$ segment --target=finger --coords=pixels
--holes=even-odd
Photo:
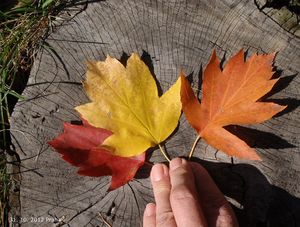
[[[203,214],[196,192],[196,187],[194,181],[194,177],[191,169],[188,163],[183,159],[177,158],[170,161],[170,176],[172,188],[170,197],[171,205],[175,218],[178,227],[187,227],[185,226],[194,227],[206,227],[206,221]]]
[[[234,227],[238,225],[235,215],[231,207],[224,196],[206,170],[200,164],[191,162],[190,165],[192,169],[195,179],[197,189],[198,193],[205,216],[209,226],[213,226],[224,227],[230,226]]]
[[[143,221],[143,227],[156,227],[156,205],[152,203],[148,203],[146,207],[144,212]]]
[[[152,167],[151,174],[150,173],[156,204],[156,226],[159,227],[176,227],[176,223],[174,217],[171,207],[170,202],[170,193],[171,187],[169,175],[169,170],[167,166],[163,164],[157,164]]]

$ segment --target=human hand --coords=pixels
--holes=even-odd
[[[150,176],[153,188],[156,205],[152,203],[147,204],[144,214],[143,223],[143,227],[237,227],[238,223],[232,209],[222,193],[218,188],[206,170],[200,164],[186,161],[180,158],[175,158],[170,163],[170,170],[165,164],[155,164],[152,168]]]

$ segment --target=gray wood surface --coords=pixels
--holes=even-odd
[[[38,53],[26,88],[23,94],[27,99],[18,103],[11,119],[11,127],[16,149],[21,158],[20,179],[16,184],[16,191],[20,190],[19,209],[15,208],[12,212],[12,217],[20,216],[29,220],[21,226],[58,226],[63,223],[67,226],[105,226],[99,214],[115,227],[133,227],[142,225],[142,213],[147,202],[154,201],[148,177],[149,169],[145,168],[139,174],[138,178],[123,187],[108,193],[109,177],[98,178],[84,177],[76,175],[76,168],[62,161],[58,154],[48,147],[47,142],[62,132],[62,123],[79,119],[74,107],[88,101],[81,85],[86,69],[86,60],[104,60],[107,54],[119,59],[124,59],[133,52],[138,52],[152,69],[164,91],[176,80],[182,68],[193,80],[193,87],[199,91],[201,70],[207,63],[213,48],[216,48],[218,56],[228,58],[242,48],[248,50],[248,54],[279,51],[275,63],[283,78],[268,98],[290,106],[282,114],[260,125],[243,127],[228,127],[258,150],[263,162],[248,162],[234,159],[231,165],[231,159],[201,141],[195,152],[198,161],[205,165],[229,200],[234,206],[242,226],[300,226],[300,194],[299,107],[299,89],[300,43],[295,31],[291,32],[282,27],[267,14],[259,9],[254,1],[242,0],[191,0],[187,1],[173,0],[168,1],[130,0],[123,1],[110,0],[90,2],[85,9],[55,29],[47,39],[44,47]],[[195,134],[182,115],[179,130],[166,142],[166,148],[171,157],[186,156],[195,138]],[[165,161],[157,149],[152,155],[151,161]]]

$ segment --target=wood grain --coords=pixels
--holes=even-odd
[[[27,99],[18,103],[11,119],[12,133],[17,151],[21,158],[20,203],[21,211],[13,210],[11,216],[18,215],[23,218],[43,217],[44,221],[40,223],[24,222],[22,226],[105,226],[98,212],[113,226],[126,226],[133,227],[142,225],[142,213],[147,202],[154,201],[148,177],[149,169],[143,169],[139,179],[134,180],[120,189],[107,193],[109,177],[93,178],[78,176],[75,169],[60,159],[59,155],[49,148],[46,142],[59,134],[62,130],[62,122],[80,119],[73,107],[86,102],[87,98],[81,85],[86,69],[86,60],[104,60],[107,54],[113,57],[124,59],[133,52],[138,52],[152,69],[164,92],[176,80],[182,68],[193,81],[193,86],[200,96],[201,70],[206,65],[213,49],[216,48],[218,55],[226,60],[241,48],[248,50],[248,54],[278,51],[275,65],[280,71],[283,78],[275,88],[278,93],[271,92],[271,96],[264,99],[275,100],[281,104],[289,104],[287,111],[264,123],[253,127],[233,127],[229,128],[258,150],[263,162],[248,162],[236,160],[231,165],[231,159],[201,141],[195,153],[197,161],[202,163],[210,172],[222,190],[235,207],[241,226],[300,226],[300,192],[299,107],[299,83],[300,49],[299,38],[288,32],[266,14],[259,10],[253,1],[243,0],[226,0],[222,1],[196,0],[185,1],[179,0],[164,1],[160,0],[128,0],[124,1],[110,0],[108,1],[95,1],[88,4],[86,9],[56,28],[46,40],[44,47],[39,52],[23,95]],[[166,148],[171,157],[186,156],[196,136],[182,115],[179,129],[166,143]],[[159,152],[155,150],[150,161],[165,161]]]

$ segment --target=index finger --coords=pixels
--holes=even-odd
[[[188,163],[183,159],[177,158],[170,161],[170,171],[171,189],[170,200],[176,223],[178,227],[206,227],[207,225],[199,201],[196,190],[193,173]]]

